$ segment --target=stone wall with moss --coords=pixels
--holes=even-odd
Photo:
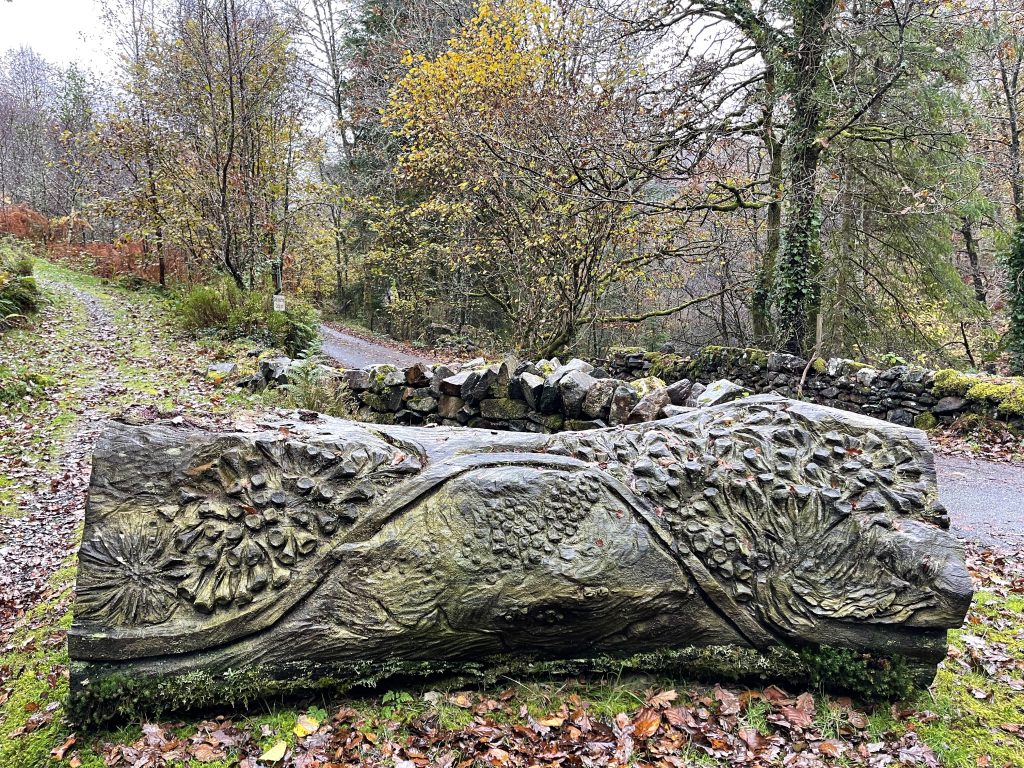
[[[974,413],[1024,427],[1024,379],[992,377],[949,370],[935,370],[906,365],[880,369],[848,359],[816,359],[811,361],[783,353],[769,353],[758,349],[710,346],[691,356],[668,352],[650,352],[636,348],[614,348],[601,364],[614,376],[627,380],[655,375],[670,383],[683,379],[704,383],[722,379],[733,381],[752,393],[776,392],[783,395],[869,415],[896,423],[927,428],[950,422],[962,414]]]
[[[755,349],[709,346],[690,356],[669,352],[650,352],[636,348],[616,348],[603,360],[543,360],[533,363],[509,357],[496,363],[480,359],[459,365],[416,365],[406,369],[385,365],[343,371],[325,369],[344,380],[351,394],[353,417],[363,421],[417,425],[438,424],[545,433],[636,423],[673,415],[683,408],[714,404],[747,394],[778,394],[876,417],[898,424],[928,429],[970,413],[1024,427],[1024,379],[995,377],[902,365],[881,369],[846,359],[807,359]],[[238,383],[257,388],[307,380],[309,376],[293,375],[300,362],[281,357],[262,361],[260,374]]]
[[[436,365],[418,364],[405,369],[382,364],[361,369],[339,370],[320,366],[315,360],[304,362],[279,357],[263,360],[258,375],[239,380],[238,385],[256,388],[287,385],[301,403],[302,387],[323,386],[321,379],[338,377],[345,382],[351,406],[349,415],[361,421],[387,424],[464,426],[509,431],[552,433],[567,430],[577,431],[652,420],[672,415],[682,408],[725,402],[745,394],[740,388],[723,381],[716,387],[693,386],[692,382],[680,381],[670,386],[657,376],[633,376],[627,382],[584,360],[576,359],[563,363],[557,359],[528,362],[509,357],[496,363],[479,359],[459,365]],[[319,366],[312,377],[304,365]]]

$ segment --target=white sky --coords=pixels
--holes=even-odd
[[[108,66],[107,57],[103,49],[103,31],[98,0],[0,0],[0,53],[25,45],[32,48],[50,62],[62,65],[77,61],[91,69],[103,72]]]

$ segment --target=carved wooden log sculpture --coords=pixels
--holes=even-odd
[[[906,659],[925,681],[945,652],[947,628],[960,626],[973,593],[960,546],[949,533],[938,497],[931,455],[923,433],[850,413],[763,395],[634,427],[544,436],[465,429],[367,426],[329,418],[251,433],[214,433],[164,425],[109,424],[95,452],[70,643],[74,696],[81,710],[123,696],[153,692],[166,703],[191,700],[180,688],[255,691],[268,681],[313,685],[507,660],[580,659],[703,646],[738,646],[761,650],[822,644]]]

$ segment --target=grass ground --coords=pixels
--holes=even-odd
[[[17,618],[6,641],[0,636],[0,767],[100,766],[320,766],[381,765],[409,768],[416,766],[644,765],[671,766],[782,765],[941,765],[955,768],[1024,767],[1024,576],[1019,559],[975,552],[970,562],[979,590],[964,628],[950,634],[950,653],[931,688],[904,702],[872,705],[815,692],[785,692],[777,688],[708,687],[691,681],[632,676],[501,681],[499,686],[469,690],[421,687],[285,701],[264,701],[243,711],[208,713],[160,723],[129,722],[104,731],[79,731],[63,717],[69,684],[66,633],[71,621],[75,566],[74,557],[55,564],[33,608]],[[21,514],[26,498],[60,477],[59,458],[82,434],[82,423],[129,408],[150,408],[162,413],[226,413],[258,402],[210,383],[203,374],[208,360],[238,355],[240,349],[190,343],[175,332],[166,300],[155,294],[129,292],[43,263],[38,269],[50,303],[33,327],[0,336],[0,356],[26,374],[43,377],[45,393],[15,402],[0,427],[0,481],[0,504],[9,516]]]

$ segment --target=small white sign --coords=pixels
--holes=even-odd
[[[284,295],[278,294],[273,295],[273,311],[284,312],[285,310],[285,299]]]

